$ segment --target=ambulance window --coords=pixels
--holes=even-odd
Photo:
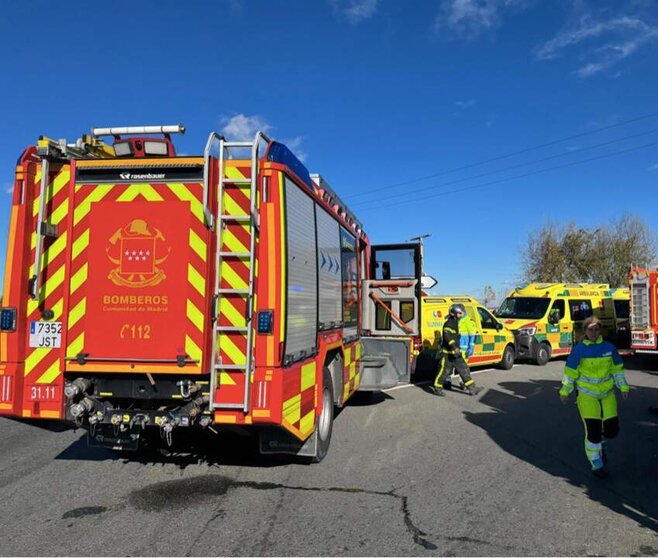
[[[498,322],[486,309],[478,307],[477,310],[480,317],[481,324],[483,329],[496,329]]]
[[[615,316],[615,312],[614,307],[613,300],[609,298],[601,299],[598,310],[596,314],[599,318],[606,319],[606,318],[611,319]]]
[[[376,326],[375,324],[376,330],[391,330],[391,314],[383,307],[386,306],[390,311],[391,307],[391,301],[382,301],[382,305],[378,302],[376,305]]]
[[[590,300],[580,299],[570,299],[569,304],[572,320],[577,321],[581,321],[585,319],[593,314],[591,302]]]
[[[564,318],[565,314],[565,301],[563,300],[555,300],[553,304],[549,313],[549,316],[554,313],[554,312],[558,314],[559,318],[557,319],[561,320]]]
[[[619,319],[628,319],[630,315],[630,304],[629,300],[614,300],[614,304],[616,316]]]
[[[413,320],[415,316],[414,305],[414,301],[400,301],[400,317],[404,323],[408,323]]]

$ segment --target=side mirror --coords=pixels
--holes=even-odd
[[[495,328],[497,331],[501,331],[502,330],[504,326],[501,323],[497,322]]]
[[[560,315],[557,313],[550,313],[548,317],[548,322],[553,325],[559,324],[560,320]]]

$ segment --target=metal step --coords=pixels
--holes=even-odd
[[[248,252],[238,252],[222,251],[219,253],[220,257],[251,257],[251,254]]]
[[[246,370],[246,366],[244,365],[236,365],[230,364],[232,365],[226,364],[227,365],[221,364],[216,364],[215,366],[215,370],[221,370],[219,369],[228,370]]]
[[[236,332],[247,332],[249,328],[245,326],[223,326],[219,325],[221,326],[215,326],[215,331]]]
[[[250,215],[221,215],[219,220],[225,221],[248,222],[252,220],[252,216]]]
[[[223,183],[224,184],[245,185],[250,185],[251,183],[251,179],[249,178],[224,178]]]
[[[217,294],[250,294],[250,290],[248,289],[239,289],[225,288],[221,288],[216,291]]]

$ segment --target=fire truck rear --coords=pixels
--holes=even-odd
[[[629,276],[631,299],[630,323],[631,327],[631,348],[639,352],[658,352],[658,265],[641,267],[632,266]]]
[[[418,244],[371,246],[360,223],[320,175],[312,175],[286,147],[259,132],[251,142],[231,142],[211,132],[202,156],[176,156],[171,134],[184,132],[182,125],[96,129],[73,144],[44,138],[24,151],[17,165],[10,221],[0,332],[0,414],[31,418],[71,420],[88,429],[90,443],[121,449],[135,449],[145,434],[158,433],[167,441],[194,428],[250,428],[259,433],[261,452],[290,453],[322,460],[331,440],[334,407],[341,407],[358,389],[381,390],[409,377],[409,338],[418,335],[421,264]],[[113,146],[102,141],[105,135],[114,137]]]

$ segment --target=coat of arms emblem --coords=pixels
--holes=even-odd
[[[158,285],[167,277],[164,272],[159,266],[169,257],[170,249],[165,243],[166,239],[159,229],[149,227],[148,223],[141,219],[135,219],[123,227],[118,229],[109,239],[109,244],[106,248],[107,257],[116,267],[110,271],[108,277],[115,285],[136,288]]]

